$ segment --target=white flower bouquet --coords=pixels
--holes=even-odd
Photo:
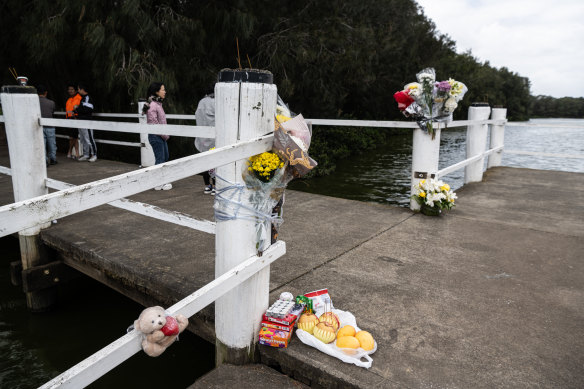
[[[414,117],[420,128],[432,135],[432,139],[434,139],[434,131],[432,122],[447,122],[452,120],[452,114],[457,107],[459,102],[467,91],[467,87],[463,83],[450,78],[446,81],[437,82],[434,68],[425,68],[416,75],[418,82],[413,82],[406,85],[403,90],[395,93],[393,98],[397,101],[399,110],[407,117]]]
[[[457,197],[448,184],[440,180],[430,179],[425,180],[421,180],[418,184],[414,186],[414,193],[411,198],[421,205],[421,212],[427,215],[437,216],[444,210],[451,210],[455,205],[455,201]]]

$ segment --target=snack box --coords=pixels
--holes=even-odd
[[[259,334],[259,343],[273,347],[286,348],[291,338],[292,332],[283,331],[273,328],[265,327],[261,327]]]
[[[293,314],[288,314],[282,318],[270,317],[265,314],[262,316],[262,320],[285,325],[287,326],[294,325],[295,322],[298,317],[297,315]]]
[[[265,320],[263,320],[260,325],[262,327],[274,328],[275,329],[288,332],[292,332],[293,330],[294,324],[290,325],[286,325],[272,322]]]

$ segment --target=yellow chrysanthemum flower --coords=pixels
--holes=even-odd
[[[264,152],[264,153],[251,157],[248,164],[248,170],[254,172],[258,178],[264,179],[268,181],[277,169],[284,167],[284,163],[277,154],[270,152]]]

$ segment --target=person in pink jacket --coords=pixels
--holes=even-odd
[[[143,113],[146,114],[148,124],[167,124],[166,120],[166,116],[163,108],[162,103],[166,95],[166,92],[164,84],[160,82],[153,82],[148,89],[148,99],[143,109]],[[167,135],[149,134],[148,137],[149,142],[153,150],[155,158],[155,164],[161,164],[168,161],[169,155],[167,141],[170,137]],[[168,183],[155,187],[155,190],[168,190],[172,189],[172,184]]]

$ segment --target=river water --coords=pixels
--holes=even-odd
[[[35,389],[125,334],[127,327],[131,325],[143,308],[122,295],[85,276],[59,287],[58,306],[51,313],[31,314],[27,309],[24,295],[20,288],[10,285],[9,262],[19,260],[19,239],[9,236],[0,239],[0,267],[0,389]],[[144,388],[148,387],[171,388],[185,388],[194,383],[196,379],[213,368],[215,355],[214,346],[185,330],[180,336],[180,340],[159,357],[151,358],[140,352],[92,384],[89,388]]]
[[[314,193],[362,201],[383,203],[407,207],[409,202],[412,144],[412,130],[404,130],[403,135],[392,136],[390,142],[368,152],[340,162],[334,174],[324,177],[319,177],[308,180],[297,180],[290,183],[289,188]],[[564,154],[584,155],[584,119],[535,119],[525,123],[532,123],[539,126],[527,127],[507,126],[505,130],[505,149],[510,150]],[[508,166],[547,170],[554,170],[584,173],[584,159],[531,156],[503,153],[502,166]],[[442,130],[439,169],[445,168],[466,158],[466,127]],[[463,186],[464,168],[442,177],[455,190]],[[565,125],[577,125],[583,128],[567,128],[555,127],[554,124]],[[326,131],[326,127],[316,127],[315,131]]]
[[[36,388],[121,336],[142,310],[141,306],[87,277],[80,278],[59,288],[59,307],[50,313],[32,314],[27,311],[24,296],[20,289],[10,284],[9,263],[19,259],[18,240],[12,237],[0,238],[0,297],[0,388],[23,389]],[[407,206],[411,165],[411,131],[404,129],[404,135],[393,136],[389,142],[367,153],[341,162],[332,176],[293,181],[289,187],[293,189],[363,201]],[[90,388],[186,387],[214,366],[214,346],[185,331],[178,343],[169,348],[161,357],[151,358],[139,353],[94,383]],[[542,119],[530,121],[546,127],[506,127],[505,149],[554,153],[584,155],[584,128],[557,128],[554,123],[584,125],[583,119]],[[508,166],[576,172],[584,173],[584,159],[554,158],[504,154],[503,165]],[[441,139],[440,169],[465,159],[465,128],[443,130]],[[455,189],[462,187],[464,169],[443,177]]]

